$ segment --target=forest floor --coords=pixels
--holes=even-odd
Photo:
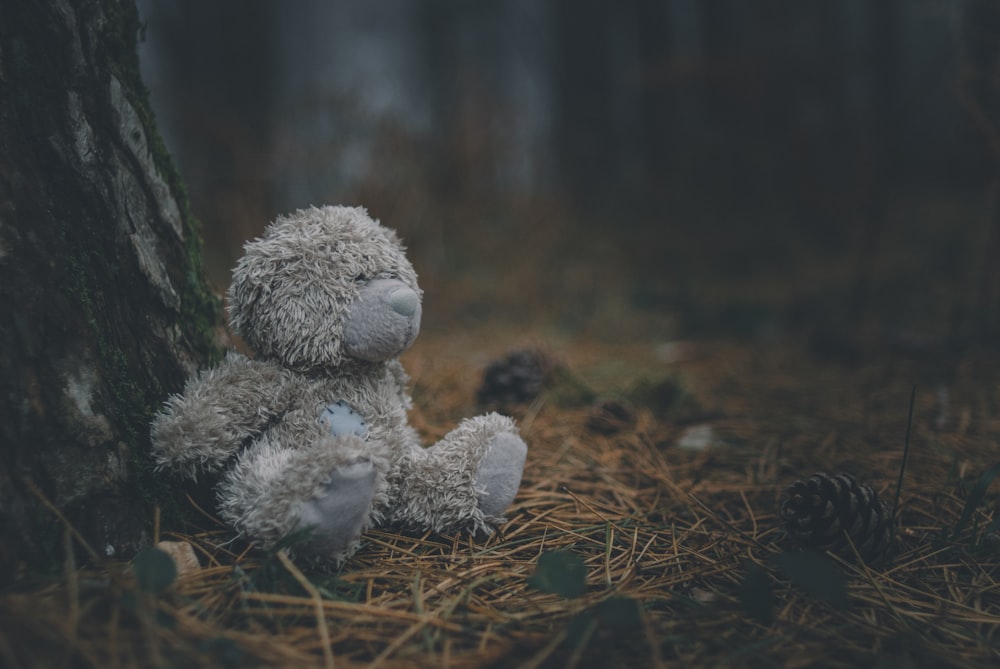
[[[405,356],[416,406],[410,418],[429,444],[462,418],[481,411],[476,398],[486,366],[514,349],[543,350],[556,369],[537,398],[511,409],[530,448],[521,488],[502,530],[490,538],[369,531],[362,549],[334,574],[240,545],[207,511],[198,528],[159,527],[157,538],[192,545],[198,566],[161,582],[148,563],[79,566],[69,559],[62,579],[27,591],[0,593],[0,658],[9,666],[307,666],[456,667],[673,666],[988,667],[1000,662],[1000,514],[990,482],[1000,459],[1000,348],[970,342],[956,345],[937,316],[954,312],[952,301],[924,292],[915,320],[911,288],[962,286],[963,279],[946,279],[934,227],[919,242],[937,266],[896,249],[872,274],[870,308],[883,313],[849,328],[817,315],[850,291],[858,268],[840,258],[807,257],[788,248],[795,275],[755,270],[729,276],[710,262],[697,289],[676,290],[678,273],[656,274],[656,251],[635,254],[601,244],[556,250],[558,234],[497,262],[500,232],[460,247],[495,259],[475,266],[419,239],[411,245],[425,288],[424,334]],[[811,556],[795,561],[777,516],[785,487],[816,472],[846,472],[871,485],[891,507],[898,493],[898,531],[891,561],[875,569],[851,559]],[[896,489],[908,434],[909,455],[900,490]],[[697,257],[711,256],[711,243],[703,241]],[[681,262],[676,249],[661,262]]]

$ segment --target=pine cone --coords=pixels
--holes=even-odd
[[[816,473],[804,481],[797,481],[784,490],[779,512],[790,537],[799,547],[820,550],[827,550],[846,559],[852,559],[854,554],[847,540],[847,535],[864,561],[873,566],[880,564],[887,556],[892,538],[893,520],[888,509],[871,486],[857,482],[853,476],[843,473],[833,476],[823,473]]]
[[[490,363],[484,373],[483,381],[477,391],[477,402],[482,406],[491,407],[508,410],[515,406],[530,403],[541,393],[552,365],[548,357],[544,352],[534,349],[519,349],[510,352],[503,357]]]

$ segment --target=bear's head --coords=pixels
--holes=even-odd
[[[396,234],[369,217],[364,208],[330,206],[301,210],[273,221],[262,237],[247,243],[235,270],[228,294],[230,325],[259,355],[276,359],[288,367],[304,371],[336,367],[350,359],[375,362],[391,359],[410,347],[418,334],[421,314],[421,294],[415,273]]]

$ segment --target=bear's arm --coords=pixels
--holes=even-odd
[[[158,467],[172,469],[193,477],[200,471],[212,471],[219,468],[236,453],[247,439],[261,433],[271,420],[285,411],[293,394],[289,374],[276,365],[265,361],[255,361],[232,351],[217,367],[204,371],[187,382],[182,394],[171,396],[153,422],[151,435],[154,456]]]

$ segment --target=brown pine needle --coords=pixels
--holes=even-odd
[[[310,582],[294,564],[284,550],[277,552],[277,557],[285,568],[309,595],[314,604],[316,620],[322,646],[325,669],[334,669],[335,665],[326,618],[324,613],[323,600],[315,586]]]
[[[96,561],[100,558],[97,553],[77,530],[72,525],[63,514],[44,494],[33,481],[24,478],[23,482],[30,492],[62,523],[64,527],[85,550],[92,560]]]
[[[968,408],[969,418],[951,431],[928,425],[926,397],[917,397],[911,439],[921,457],[909,459],[899,554],[885,571],[847,567],[850,607],[835,611],[774,573],[769,558],[783,550],[777,512],[780,490],[793,479],[840,465],[884,488],[897,471],[906,415],[897,404],[898,384],[875,369],[863,377],[887,380],[857,393],[857,369],[818,368],[785,347],[759,351],[722,344],[682,364],[706,402],[719,403],[710,424],[721,444],[704,453],[675,448],[682,426],[639,405],[635,427],[609,436],[587,431],[589,408],[546,403],[531,421],[528,464],[502,537],[482,538],[460,533],[409,533],[383,528],[366,533],[362,548],[341,567],[314,568],[283,553],[273,557],[238,541],[207,514],[202,528],[186,535],[162,517],[162,536],[192,543],[203,565],[158,595],[139,591],[127,562],[104,560],[82,563],[89,550],[65,516],[35,493],[62,541],[62,577],[0,591],[0,662],[7,666],[104,666],[123,669],[160,663],[210,669],[236,661],[263,666],[412,667],[577,666],[806,666],[828,656],[841,664],[863,666],[875,655],[898,665],[913,659],[971,667],[993,667],[1000,659],[1000,557],[986,545],[942,541],[941,528],[953,527],[965,504],[959,484],[972,481],[997,459],[989,434],[1000,434],[1000,398],[972,382],[989,375],[981,362],[956,371],[950,396],[958,413]],[[474,390],[465,359],[424,349],[436,362],[420,374],[421,393],[436,400],[417,423],[442,434],[467,412],[466,400]],[[570,551],[584,561],[584,592],[571,598],[538,586],[539,557],[550,551]],[[742,591],[749,563],[757,566],[769,619],[766,623],[748,612]],[[973,519],[984,536],[1000,495],[993,490]],[[582,357],[623,360],[634,350],[603,346]],[[618,621],[617,599],[638,612]],[[881,448],[872,448],[872,434],[882,435]]]

